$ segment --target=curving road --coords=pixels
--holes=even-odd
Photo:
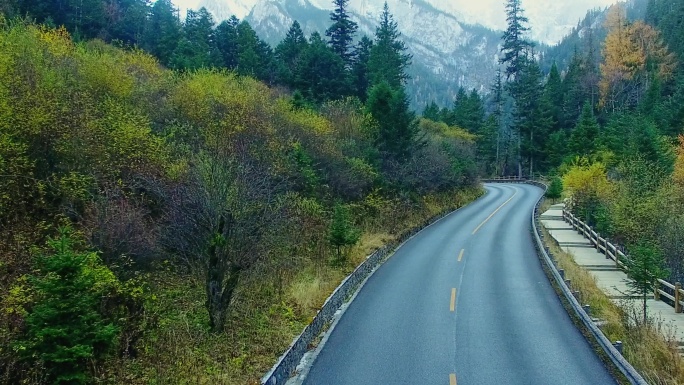
[[[341,318],[313,364],[304,385],[377,385],[382,384],[405,385],[572,384],[616,384],[613,379],[566,313],[543,271],[535,253],[530,232],[530,213],[542,192],[539,188],[520,184],[486,184],[487,194],[479,200],[429,227],[405,243],[367,282]]]

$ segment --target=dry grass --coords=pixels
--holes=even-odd
[[[607,338],[613,341],[619,340],[623,342],[623,353],[625,357],[642,375],[650,384],[663,385],[684,384],[684,362],[680,356],[672,332],[659,320],[651,320],[645,324],[641,321],[641,315],[632,302],[630,306],[627,302],[619,306],[611,301],[601,289],[599,289],[593,276],[575,263],[571,255],[562,250],[552,239],[546,230],[542,228],[545,241],[558,262],[559,267],[565,270],[566,278],[571,280],[572,290],[580,293],[580,302],[591,306],[592,317],[601,319],[604,323],[601,328]]]
[[[156,298],[148,307],[150,313],[137,357],[117,360],[108,366],[108,371],[100,376],[100,383],[153,384],[250,384],[258,384],[260,376],[264,374],[310,321],[327,298],[342,280],[374,250],[395,239],[397,235],[384,231],[365,231],[357,245],[348,250],[346,264],[327,263],[326,258],[312,258],[292,272],[282,276],[280,281],[276,280],[272,271],[256,271],[243,279],[232,305],[225,332],[218,334],[209,332],[207,315],[204,306],[205,294],[202,280],[186,274],[175,274],[171,272],[157,272],[150,282]],[[401,222],[393,224],[397,233],[408,229],[445,209],[459,207],[479,197],[483,190],[474,189],[462,193],[425,198],[423,206],[401,212]]]

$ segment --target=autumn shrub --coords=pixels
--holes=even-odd
[[[607,177],[607,172],[605,166],[599,162],[591,162],[585,158],[577,158],[570,166],[566,173],[563,176],[563,185],[569,193],[572,200],[572,207],[573,211],[592,225],[596,224],[602,218],[600,215],[606,202],[612,195],[614,187]],[[608,226],[602,223],[598,226]]]

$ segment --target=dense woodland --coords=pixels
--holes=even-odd
[[[207,10],[189,11],[183,22],[170,1],[116,0],[16,0],[0,4],[0,306],[0,378],[2,383],[251,383],[273,363],[337,284],[373,248],[429,216],[470,201],[480,194],[477,176],[542,174],[552,180],[552,196],[564,185],[574,211],[604,234],[626,246],[664,278],[684,279],[684,149],[684,69],[684,3],[677,0],[649,0],[645,20],[631,20],[621,6],[611,7],[593,44],[577,44],[569,61],[544,66],[534,45],[525,39],[528,24],[519,0],[507,0],[508,27],[502,38],[501,69],[488,95],[461,89],[449,109],[429,103],[418,118],[410,109],[405,89],[411,59],[401,39],[400,29],[386,6],[374,37],[359,36],[346,11],[347,0],[335,0],[328,30],[305,37],[296,21],[275,49],[260,40],[248,23],[233,18],[216,24]]]
[[[408,108],[405,71],[410,62],[396,23],[386,7],[375,36],[354,43],[356,26],[346,17],[346,1],[338,0],[327,34],[304,37],[296,23],[274,51],[259,41],[248,24],[230,20],[215,26],[206,11],[191,12],[182,24],[169,1],[159,0],[150,8],[141,1],[25,1],[0,19],[0,266],[0,377],[2,383],[249,383],[266,371],[313,315],[330,291],[374,248],[430,216],[465,203],[478,195],[474,135],[459,127],[417,118]],[[24,18],[26,11],[42,25]]]

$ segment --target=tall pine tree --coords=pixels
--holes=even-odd
[[[171,62],[171,58],[175,50],[182,35],[182,28],[177,9],[170,0],[157,0],[152,7],[146,27],[143,34],[142,47],[153,55],[158,58],[161,63],[168,66]]]
[[[364,35],[356,46],[354,54],[355,58],[351,71],[352,84],[355,94],[360,100],[365,101],[370,87],[370,76],[368,66],[369,65],[370,53],[373,47],[373,41]]]
[[[239,21],[234,15],[230,19],[222,21],[216,28],[215,33],[215,43],[221,58],[221,65],[224,67],[232,70],[236,68],[238,64],[238,34],[237,29]]]
[[[500,63],[506,65],[505,72],[507,80],[515,79],[525,65],[526,57],[526,52],[532,45],[529,41],[525,39],[525,34],[530,28],[527,26],[528,20],[524,15],[524,11],[521,5],[521,0],[507,0],[506,7],[506,18],[508,26],[502,37],[503,42],[501,50],[503,55],[500,59]]]
[[[353,60],[353,44],[354,36],[359,26],[349,17],[346,8],[349,0],[333,0],[335,7],[330,16],[333,23],[326,32],[326,36],[330,37],[330,45],[333,51],[342,58],[346,68],[351,68]]]
[[[284,39],[278,45],[275,50],[276,59],[278,60],[279,73],[278,74],[279,81],[287,86],[294,87],[295,83],[295,75],[298,71],[298,68],[301,64],[302,55],[307,49],[308,43],[304,35],[298,22],[294,21]]]
[[[376,28],[375,41],[373,46],[370,51],[370,55],[368,65],[368,71],[371,84],[378,84],[384,81],[388,83],[390,87],[396,89],[402,87],[408,78],[406,71],[411,62],[411,55],[405,52],[407,49],[403,41],[400,40],[400,34],[397,23],[389,11],[389,7],[385,1],[380,20],[380,25]]]

